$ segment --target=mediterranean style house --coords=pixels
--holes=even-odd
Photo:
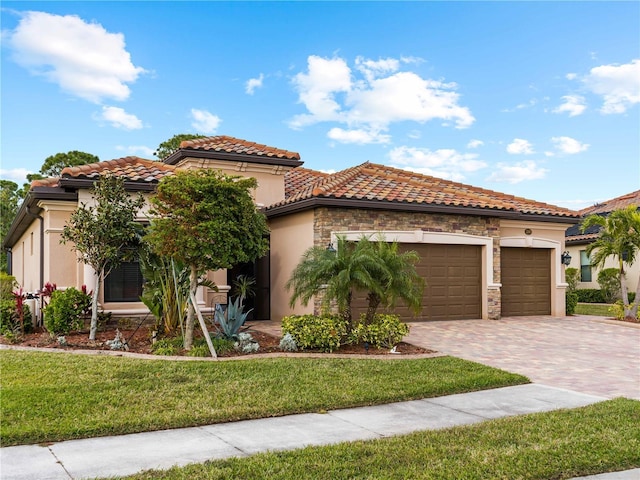
[[[580,229],[580,224],[576,224],[567,229],[565,241],[567,250],[571,256],[570,267],[577,268],[580,272],[580,281],[577,288],[599,288],[597,280],[599,270],[592,266],[590,259],[586,252],[587,246],[596,240],[599,234],[599,227],[591,227],[584,232]],[[582,218],[592,215],[601,215],[605,216],[614,211],[634,205],[640,210],[640,190],[638,190],[595,205],[584,209],[579,212]],[[629,291],[634,291],[640,277],[640,261],[625,269]],[[617,261],[610,257],[603,268],[619,268]]]
[[[290,306],[286,283],[305,250],[312,246],[328,247],[340,234],[356,242],[363,234],[398,242],[402,249],[416,250],[421,258],[417,270],[427,281],[421,315],[414,317],[401,307],[397,311],[404,320],[497,319],[503,316],[543,315],[565,315],[565,281],[561,255],[565,248],[565,230],[581,220],[578,212],[485,189],[368,162],[331,174],[303,168],[300,154],[227,136],[215,136],[182,142],[180,148],[162,162],[130,157],[63,169],[60,177],[34,181],[2,245],[10,252],[11,272],[26,291],[37,291],[48,281],[60,286],[92,286],[93,272],[77,260],[72,248],[59,242],[64,223],[81,202],[91,203],[90,187],[105,172],[124,177],[128,191],[151,195],[161,178],[183,169],[216,169],[228,174],[255,177],[259,184],[252,196],[267,218],[270,229],[270,253],[253,263],[225,271],[209,272],[208,278],[220,287],[218,292],[202,287],[197,298],[203,308],[211,308],[217,303],[225,303],[231,281],[240,273],[251,274],[256,278],[255,319],[281,319],[284,315],[315,312],[316,304]],[[135,262],[113,271],[106,280],[100,300],[104,309],[119,315],[138,315],[147,312],[139,299],[143,279]],[[364,294],[355,299],[356,311],[364,306]],[[147,221],[143,210],[138,220]]]

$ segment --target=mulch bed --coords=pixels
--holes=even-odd
[[[11,341],[0,335],[0,344],[30,347],[70,350],[112,350],[107,343],[116,337],[116,326],[108,326],[98,330],[95,341],[89,340],[89,330],[76,332],[65,335],[66,345],[62,345],[43,328],[33,333],[26,334],[18,341]],[[137,329],[133,328],[119,328],[120,334],[127,344],[129,353],[152,354],[152,338],[151,327],[144,325]],[[280,338],[259,330],[249,329],[248,331],[259,344],[258,354],[280,353],[279,344]],[[362,345],[345,345],[334,351],[335,354],[365,354],[373,356],[384,355],[393,355],[386,349],[366,348]],[[436,352],[403,342],[396,345],[396,352],[403,354],[427,354]],[[219,355],[223,357],[244,357],[253,355],[232,351]],[[301,353],[322,353],[318,350],[306,350]]]

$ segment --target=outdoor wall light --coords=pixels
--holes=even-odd
[[[565,265],[566,266],[570,265],[571,259],[572,258],[568,251],[564,251],[561,255],[561,263]]]

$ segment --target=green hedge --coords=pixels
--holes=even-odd
[[[326,352],[331,352],[339,348],[342,343],[345,339],[347,331],[347,324],[343,319],[335,315],[320,316],[310,315],[293,315],[282,318],[282,329],[283,335],[289,333],[294,339],[299,349],[319,349]]]
[[[605,298],[600,289],[579,289],[575,291],[578,297],[578,302],[583,303],[610,303],[612,302],[607,302]],[[630,291],[628,294],[629,302],[632,303],[635,299],[635,292]]]

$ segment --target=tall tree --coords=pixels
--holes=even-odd
[[[98,299],[100,286],[112,269],[135,257],[137,244],[140,237],[140,226],[136,221],[137,214],[144,204],[144,200],[140,194],[133,197],[126,192],[124,185],[124,179],[109,175],[99,178],[92,190],[95,205],[88,205],[84,203],[74,211],[64,227],[61,238],[62,243],[73,242],[73,249],[80,255],[78,260],[92,267],[96,276],[95,288],[93,292],[91,325],[89,339],[95,340],[97,329]]]
[[[100,161],[98,157],[89,153],[74,150],[66,153],[57,153],[46,158],[40,170],[40,174],[51,177],[59,177],[63,168],[71,166],[78,166],[92,163],[96,163]]]
[[[0,241],[4,239],[7,234],[12,223],[17,213],[20,198],[19,194],[18,185],[14,182],[7,180],[0,179]],[[2,249],[0,256],[0,270],[7,272],[8,265],[7,252]]]
[[[629,305],[625,266],[631,266],[640,256],[640,213],[637,205],[631,205],[624,209],[613,211],[608,216],[591,215],[584,219],[581,227],[583,231],[592,226],[600,226],[600,231],[597,240],[589,245],[586,250],[594,266],[603,267],[607,258],[612,257],[618,263],[620,272],[620,280],[625,317],[635,320],[637,316],[640,299],[640,278],[636,290],[635,302]]]
[[[193,302],[200,278],[207,270],[229,269],[238,264],[252,261],[264,255],[268,249],[268,229],[264,215],[257,210],[250,193],[257,185],[256,179],[230,176],[211,170],[185,171],[163,178],[158,186],[156,195],[151,199],[153,219],[146,239],[158,254],[171,257],[189,266],[190,272],[190,299],[185,327],[184,346],[188,350],[192,347],[197,305]]]
[[[194,134],[178,134],[165,141],[160,144],[154,153],[154,154],[158,159],[162,160],[170,155],[179,149],[182,141],[195,139],[200,138],[204,138],[204,135]]]

